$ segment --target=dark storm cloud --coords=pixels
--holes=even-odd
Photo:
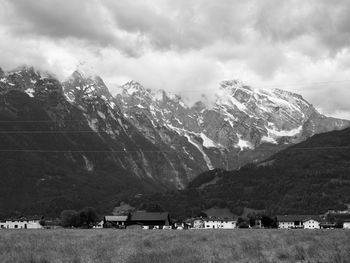
[[[246,19],[240,12],[245,12],[249,6],[245,4],[241,4],[237,1],[162,1],[153,1],[157,6],[148,3],[151,1],[143,1],[137,0],[133,1],[123,0],[116,1],[106,0],[104,2],[110,11],[114,18],[118,27],[123,30],[146,37],[154,48],[165,50],[172,49],[186,50],[187,49],[197,49],[207,46],[220,39],[224,39],[234,41],[241,41],[243,28],[240,25],[242,21]]]
[[[314,37],[322,45],[332,53],[349,46],[350,38],[350,1],[346,0],[325,1],[309,0],[286,1],[272,0],[253,1],[223,0],[219,1],[203,0],[180,0],[176,1],[162,0],[149,1],[145,0],[99,0],[86,1],[78,0],[63,1],[53,0],[38,0],[34,1],[22,0],[7,0],[8,5],[12,7],[14,12],[9,26],[19,34],[28,33],[42,35],[54,38],[66,38],[70,37],[87,40],[93,44],[114,45],[118,48],[124,48],[128,45],[122,44],[125,40],[130,48],[141,49],[148,45],[157,50],[188,50],[199,49],[209,46],[218,41],[225,41],[235,45],[252,41],[273,43],[290,41],[306,35]],[[233,55],[228,51],[227,56]],[[130,39],[125,39],[126,34]]]
[[[22,0],[12,0],[7,2],[12,6],[14,11],[13,15],[10,19],[12,20],[10,25],[17,34],[35,34],[42,35],[54,38],[66,38],[71,37],[81,39],[86,39],[90,41],[104,44],[109,43],[113,43],[115,39],[114,35],[109,31],[110,25],[108,21],[103,19],[102,14],[102,9],[97,5],[95,1],[83,1],[77,0],[61,1],[39,0],[34,1]]]

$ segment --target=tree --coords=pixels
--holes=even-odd
[[[270,228],[274,226],[274,220],[271,218],[265,215],[263,217],[262,215],[261,222],[264,228],[265,227]]]
[[[80,210],[79,214],[80,222],[80,226],[93,227],[98,220],[98,216],[94,208],[90,207],[88,207],[81,210]]]
[[[256,224],[256,217],[254,216],[255,217],[250,217],[249,219],[249,223],[250,227],[254,227]]]
[[[44,227],[46,223],[44,219],[41,219],[39,222],[40,225]]]
[[[164,210],[159,204],[155,203],[143,203],[140,208],[142,210],[146,210],[148,212],[164,212]]]
[[[61,225],[64,227],[79,227],[80,225],[80,218],[78,212],[74,210],[63,210],[60,215]]]
[[[208,215],[202,211],[203,212],[201,212],[196,216],[199,217],[204,218],[208,218]]]

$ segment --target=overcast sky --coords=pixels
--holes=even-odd
[[[350,0],[161,0],[0,0],[0,65],[3,69],[8,70],[23,64],[33,65],[39,69],[53,71],[61,80],[73,72],[79,64],[97,73],[105,80],[112,92],[116,92],[116,87],[130,80],[137,80],[148,88],[163,89],[192,97],[201,90],[209,96],[223,79],[239,79],[252,86],[269,88],[278,87],[299,93],[312,103],[323,113],[337,117],[350,118]]]

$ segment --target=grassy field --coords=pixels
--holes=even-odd
[[[0,262],[29,262],[33,263],[56,262],[122,262],[135,263],[140,262],[145,263],[164,262],[168,263],[177,262],[189,263],[194,262],[280,262],[350,262],[350,231],[343,230],[215,230],[108,230],[63,230],[0,230]]]

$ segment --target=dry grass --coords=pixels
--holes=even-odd
[[[0,230],[0,262],[27,262],[36,263],[59,262],[106,262],[149,263],[164,262],[168,263],[179,262],[189,263],[194,262],[330,262],[342,263],[350,262],[350,231],[342,230],[241,230],[191,230],[185,231],[167,230],[105,230]]]

